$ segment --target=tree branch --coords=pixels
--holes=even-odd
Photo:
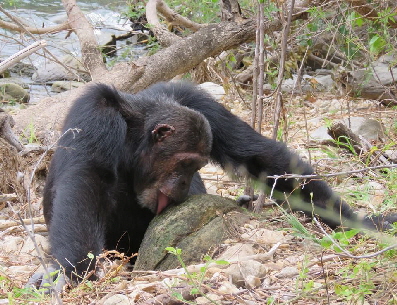
[[[191,30],[191,31],[195,32],[197,31],[204,26],[204,25],[197,23],[194,22],[180,15],[174,11],[162,0],[157,0],[157,9],[160,14],[170,23],[173,25],[180,25]]]
[[[25,48],[6,59],[2,62],[0,64],[0,73],[1,73],[10,67],[11,67],[26,57],[40,49],[46,46],[46,42],[45,40],[41,40],[34,43]]]
[[[161,24],[157,14],[157,9],[160,5],[164,7],[165,4],[160,0],[149,0],[146,6],[146,15],[149,25],[150,23],[150,28],[153,32],[155,36],[163,47],[167,47],[181,40],[182,38],[168,31],[168,29],[162,24]]]
[[[229,22],[222,22],[205,26],[198,31],[183,39],[181,39],[167,47],[148,57],[143,57],[133,63],[134,65],[122,63],[115,66],[110,73],[99,79],[102,82],[113,84],[119,89],[131,92],[136,92],[141,90],[156,82],[169,80],[176,76],[187,72],[209,57],[218,55],[223,51],[237,47],[243,43],[249,42],[255,40],[256,26],[256,20],[248,19],[241,23]],[[282,29],[282,22],[278,19],[270,21],[266,22],[264,26],[264,33],[270,33]],[[292,16],[293,21],[303,17],[302,13],[298,13]],[[139,69],[140,76],[138,78],[135,73],[136,69]]]
[[[77,5],[75,0],[61,0],[64,6],[67,14],[70,26],[72,27],[79,39],[81,45],[82,59],[85,66],[90,73],[93,80],[96,80],[108,72],[104,63],[103,58],[91,25],[88,21],[83,13]]]

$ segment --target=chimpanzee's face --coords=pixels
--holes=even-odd
[[[136,185],[146,185],[138,194],[138,199],[140,204],[150,209],[153,213],[158,214],[162,212],[167,206],[173,203],[177,204],[183,202],[187,197],[193,176],[196,172],[208,162],[208,158],[197,153],[185,153],[176,153],[172,158],[168,159],[156,160],[153,165],[156,175],[151,177],[152,183],[139,183]]]

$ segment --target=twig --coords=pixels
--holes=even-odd
[[[283,106],[282,96],[281,91],[281,84],[283,80],[284,74],[285,64],[287,51],[287,47],[288,37],[292,19],[293,9],[294,11],[295,0],[291,0],[291,5],[289,9],[287,22],[284,29],[281,49],[280,67],[279,70],[277,83],[276,102],[274,116],[274,124],[272,138],[275,139],[277,138],[278,129],[280,117]]]
[[[69,128],[53,143],[49,146],[47,148],[43,153],[33,168],[30,178],[29,184],[27,186],[27,192],[28,210],[30,217],[31,230],[28,229],[19,213],[15,213],[19,216],[20,224],[23,226],[29,237],[32,241],[34,245],[36,251],[38,255],[37,257],[44,270],[44,276],[47,277],[53,291],[58,304],[63,304],[58,291],[57,290],[51,275],[41,254],[34,235],[35,230],[34,225],[35,224],[31,208],[30,195],[30,189],[33,182],[34,176],[37,169],[39,165],[47,154],[58,142],[63,136],[70,132],[78,132],[81,130],[74,128],[75,129]]]
[[[35,224],[44,224],[45,222],[44,218],[42,215],[41,217],[37,217],[26,219],[22,219],[18,221],[9,221],[1,222],[0,225],[0,230],[4,230],[10,227],[16,226],[20,226],[21,225],[21,221],[26,225],[31,224],[32,222]]]
[[[267,176],[267,178],[276,179],[321,179],[325,177],[332,177],[350,174],[359,173],[367,171],[372,170],[387,168],[397,168],[397,164],[391,164],[389,165],[384,165],[368,167],[362,169],[333,173],[318,175],[320,174],[305,175],[291,174],[277,175]]]
[[[42,28],[34,27],[29,26],[23,23],[23,21],[16,17],[10,14],[5,10],[0,6],[0,12],[1,12],[5,14],[7,12],[7,16],[13,21],[18,20],[17,25],[14,24],[9,22],[4,21],[0,19],[0,28],[4,28],[13,31],[22,32],[27,31],[32,34],[42,34],[55,33],[60,32],[66,30],[71,30],[71,28],[68,22],[66,22],[62,24],[54,26]],[[23,24],[24,28],[23,28],[18,24]],[[10,18],[10,15],[13,17],[14,18]]]
[[[260,134],[261,132],[262,123],[263,117],[263,108],[264,92],[263,88],[264,84],[264,73],[265,75],[264,66],[264,38],[265,34],[264,23],[264,2],[260,2],[259,5],[259,41],[256,42],[259,43],[258,66],[259,67],[257,83],[259,99],[257,96],[258,112],[258,125],[256,129]]]
[[[16,200],[19,197],[14,193],[10,194],[0,194],[0,203],[8,201]]]

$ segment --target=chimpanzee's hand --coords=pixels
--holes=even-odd
[[[39,290],[44,291],[45,294],[49,294],[54,291],[60,293],[66,283],[66,278],[64,274],[63,269],[58,266],[52,265],[47,268],[48,274],[44,272],[37,272],[32,275],[25,286],[27,288],[31,288]]]

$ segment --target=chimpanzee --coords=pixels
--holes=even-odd
[[[94,265],[86,254],[98,255],[103,249],[115,249],[130,254],[137,251],[149,222],[171,204],[182,203],[189,194],[205,193],[204,185],[197,171],[211,160],[232,173],[243,172],[256,180],[276,189],[282,196],[289,195],[295,190],[298,194],[298,200],[289,199],[291,203],[298,202],[297,209],[320,215],[323,221],[333,227],[340,225],[343,220],[357,221],[369,228],[379,228],[397,220],[397,216],[368,216],[359,220],[353,210],[333,192],[325,182],[317,179],[306,180],[284,179],[266,179],[266,175],[282,175],[286,173],[313,174],[312,168],[279,142],[262,136],[241,120],[229,112],[206,92],[194,85],[182,82],[157,83],[136,94],[126,94],[104,84],[92,84],[74,103],[65,121],[62,136],[52,160],[44,192],[44,214],[48,228],[52,256],[65,270],[68,277],[77,280],[88,270],[94,270]]]

